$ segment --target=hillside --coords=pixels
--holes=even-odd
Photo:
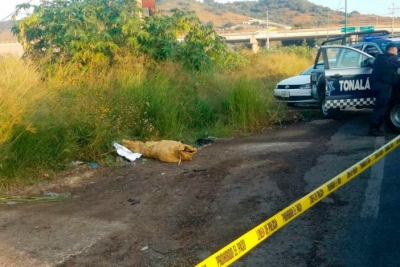
[[[213,6],[209,5],[199,2],[191,0],[187,0],[171,1],[165,0],[167,1],[156,1],[157,5],[156,9],[163,14],[169,14],[171,10],[176,8],[187,11],[194,11],[196,14],[204,24],[211,24],[216,27],[221,27],[226,24],[230,23],[237,24],[241,24],[245,21],[252,19],[251,17],[241,14],[232,12],[222,7],[225,5],[221,4],[217,4],[217,6]]]
[[[13,35],[9,30],[5,30],[0,32],[0,42],[7,42],[5,43],[13,42],[17,42],[17,37],[13,36]]]
[[[0,42],[16,42],[17,40],[17,38],[13,36],[13,35],[10,31],[14,24],[14,22],[10,21],[3,21],[5,22],[0,22]]]
[[[166,15],[170,14],[172,9],[176,8],[187,11],[194,11],[204,24],[212,25],[217,28],[229,28],[235,25],[237,30],[242,30],[250,26],[244,26],[243,22],[255,19],[266,20],[267,9],[270,23],[279,23],[293,27],[298,28],[344,26],[345,22],[345,16],[343,11],[334,11],[328,8],[316,5],[306,0],[270,0],[248,1],[241,1],[223,4],[215,2],[214,0],[203,0],[202,2],[195,0],[156,0],[156,11]],[[384,17],[360,14],[356,9],[348,12],[347,20],[348,26],[385,25],[391,25],[392,22],[390,17]],[[0,22],[0,42],[7,42],[16,41],[16,38],[11,35],[10,31],[12,24],[9,20],[5,22]],[[258,28],[266,25],[253,25],[252,28]]]
[[[195,11],[197,15],[203,23],[207,23],[211,21],[215,27],[221,27],[229,23],[237,25],[252,18],[266,20],[266,14],[268,9],[269,21],[283,24],[298,28],[309,27],[324,27],[328,25],[344,25],[345,21],[345,13],[342,11],[334,11],[328,8],[316,5],[306,0],[270,0],[248,1],[241,1],[223,4],[215,2],[214,0],[204,0],[202,3],[195,0],[156,0],[157,10],[161,12],[168,12],[172,8],[176,8]],[[391,17],[384,17],[360,14],[357,10],[350,10],[347,15],[348,25],[354,26],[367,25],[391,25]]]

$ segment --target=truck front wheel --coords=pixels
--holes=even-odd
[[[340,109],[338,108],[334,108],[328,109],[325,104],[326,100],[325,101],[325,96],[326,95],[322,94],[319,103],[320,110],[323,118],[326,119],[336,119],[338,118],[340,113]]]
[[[400,99],[398,99],[398,100],[394,102],[389,106],[387,118],[387,125],[396,133],[400,133]]]

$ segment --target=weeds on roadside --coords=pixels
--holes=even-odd
[[[213,72],[186,72],[179,64],[167,62],[156,64],[144,56],[119,58],[113,66],[99,64],[88,67],[84,72],[76,65],[55,65],[50,73],[38,73],[27,62],[11,58],[0,58],[0,190],[18,184],[34,183],[42,179],[50,179],[45,174],[52,174],[64,168],[72,161],[96,162],[101,163],[109,162],[113,150],[112,141],[119,141],[123,138],[142,141],[168,139],[178,140],[192,144],[196,139],[207,135],[220,136],[261,131],[270,125],[285,120],[286,106],[275,102],[273,98],[273,88],[281,78],[295,75],[310,65],[310,61],[295,54],[274,53],[270,54],[243,54],[249,61],[225,70],[220,69]]]

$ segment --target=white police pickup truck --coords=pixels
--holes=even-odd
[[[371,91],[371,86],[369,78],[372,71],[372,65],[375,58],[368,54],[355,48],[349,46],[335,45],[329,45],[325,46],[321,46],[316,56],[314,68],[311,72],[310,76],[311,90],[312,97],[317,100],[322,114],[324,118],[338,118],[340,110],[350,107],[361,108],[372,108],[375,101],[375,99]],[[400,133],[400,88],[394,88],[388,109],[386,122],[393,131]],[[323,68],[320,67],[319,64],[323,64]]]

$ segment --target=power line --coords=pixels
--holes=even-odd
[[[16,11],[13,11],[12,13],[8,15],[4,18],[1,20],[0,21],[1,22],[5,21],[7,19],[13,15],[13,13],[14,15]]]
[[[340,0],[336,10],[338,10],[340,7],[342,1]]]
[[[5,21],[7,19],[13,15],[18,11],[16,10],[14,11],[10,14],[6,16],[6,17],[1,20],[0,21],[1,22]],[[30,4],[33,0],[31,0],[26,4]]]
[[[392,31],[391,33],[393,38],[394,24],[394,18],[395,10],[398,10],[399,8],[400,7],[395,7],[394,3],[392,3],[392,8],[388,8],[390,9],[389,10],[391,9],[392,19]]]

